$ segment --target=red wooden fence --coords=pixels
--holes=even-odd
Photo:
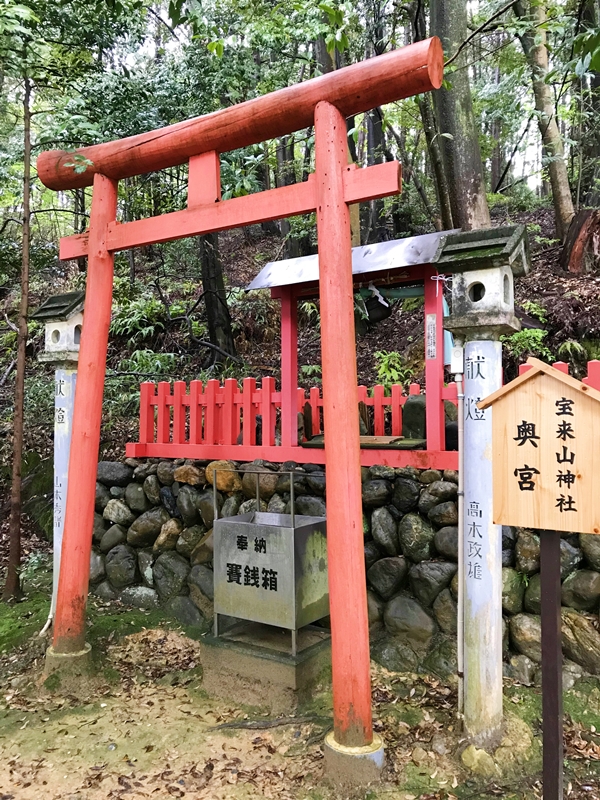
[[[282,446],[279,431],[282,393],[277,390],[273,377],[266,377],[258,387],[255,378],[245,378],[241,388],[235,379],[227,379],[223,385],[217,380],[209,380],[204,386],[201,381],[192,381],[188,387],[183,381],[140,384],[140,427],[139,442],[127,444],[127,455],[133,457],[151,456],[156,457],[218,458],[240,460],[260,458],[276,461],[294,460],[302,462],[325,463],[324,450],[299,446]],[[366,386],[358,386],[358,398],[371,410],[374,436],[402,436],[402,410],[407,398],[401,385],[392,385],[390,394],[379,384],[370,391]],[[363,449],[360,454],[363,466],[376,464],[457,469],[457,452],[430,449],[422,450]],[[306,432],[309,437],[323,434],[322,412],[323,400],[320,387],[314,387],[307,392],[297,389],[297,410],[302,413],[306,402],[310,404],[312,412],[312,432]],[[600,361],[590,361],[584,382],[600,391]],[[442,389],[442,400],[457,401],[456,385],[452,383]],[[417,384],[410,384],[408,395],[421,394],[421,387]],[[568,374],[569,366],[563,362],[555,362],[554,367]],[[261,440],[257,444],[257,428],[262,431]],[[528,369],[527,364],[522,364],[519,373]],[[257,416],[261,424],[257,426]]]
[[[127,455],[132,456],[147,456],[236,459],[263,458],[279,461],[291,459],[305,462],[324,463],[324,451],[300,446],[282,447],[279,426],[282,393],[276,390],[274,378],[266,377],[258,387],[254,378],[245,378],[241,389],[235,379],[227,379],[223,385],[217,380],[191,382],[188,389],[184,381],[168,382],[140,384],[140,429],[139,442],[127,444]],[[407,399],[400,384],[392,386],[390,394],[386,394],[385,386],[376,385],[371,392],[366,386],[358,386],[358,399],[371,409],[374,436],[402,436],[402,408]],[[398,466],[413,465],[456,469],[457,457],[455,451],[363,450],[363,465],[382,463]],[[297,411],[302,412],[308,401],[312,411],[312,431],[307,433],[309,438],[323,433],[322,412],[323,400],[320,388],[314,387],[307,393],[302,389],[297,389]],[[442,390],[442,399],[456,403],[457,396],[455,383]],[[420,384],[411,384],[408,395],[421,394]],[[257,427],[262,430],[261,440],[257,445]]]
[[[587,376],[582,378],[582,382],[590,386],[595,389],[600,390],[600,360],[587,361]],[[558,370],[566,374],[569,374],[569,364],[565,362],[554,362],[553,367]],[[519,368],[519,374],[522,374],[531,368],[528,364],[521,364]]]

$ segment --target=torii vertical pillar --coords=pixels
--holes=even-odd
[[[323,408],[328,497],[336,501],[328,503],[327,526],[329,587],[332,642],[332,666],[334,729],[326,738],[325,757],[330,777],[340,782],[367,783],[379,778],[384,758],[382,740],[372,729],[369,641],[362,521],[359,426],[352,272],[350,213],[344,198],[344,173],[347,169],[347,130],[344,116],[330,103],[321,101],[315,109],[315,139],[317,198],[317,214],[323,381]]]
[[[90,224],[88,267],[85,306],[86,311],[81,338],[78,379],[75,396],[71,453],[68,476],[68,489],[56,614],[54,622],[53,644],[48,650],[46,658],[46,672],[71,666],[76,672],[86,668],[91,648],[85,641],[85,615],[88,589],[97,467],[106,361],[112,299],[114,256],[107,251],[105,239],[108,223],[115,220],[117,203],[117,181],[95,174]]]

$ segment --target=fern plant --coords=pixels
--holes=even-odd
[[[504,335],[499,338],[504,345],[509,355],[515,359],[519,359],[524,356],[536,356],[552,362],[553,356],[548,347],[544,344],[544,340],[547,336],[547,331],[536,329],[524,329],[509,335]]]
[[[144,295],[131,301],[123,301],[114,312],[110,330],[111,334],[118,336],[127,336],[129,344],[133,344],[138,341],[151,338],[159,331],[164,330],[164,323],[166,312],[164,306],[153,296]]]
[[[568,340],[560,344],[558,351],[559,358],[569,361],[587,361],[588,355],[586,348],[578,342],[574,340]]]
[[[300,373],[303,378],[312,379],[320,379],[322,374],[322,369],[320,365],[304,365],[300,367]]]

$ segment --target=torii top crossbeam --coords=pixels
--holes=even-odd
[[[47,660],[60,655],[85,656],[85,619],[105,369],[111,311],[114,251],[310,212],[316,210],[319,253],[325,448],[328,492],[336,500],[328,506],[328,547],[335,741],[341,746],[373,748],[365,571],[363,549],[357,381],[354,324],[349,204],[397,193],[400,189],[398,164],[390,163],[362,169],[349,166],[345,117],[383,104],[438,88],[442,81],[443,55],[439,39],[433,38],[209,115],[122,140],[80,149],[76,154],[59,151],[41,153],[36,167],[44,185],[57,190],[94,185],[89,233],[61,240],[61,258],[88,257],[85,315],[81,341],[73,425],[61,567],[53,642]],[[315,173],[307,182],[221,202],[219,153],[289,133],[315,124]],[[120,179],[189,162],[188,203],[186,210],[133,222],[117,223],[117,188]],[[76,174],[73,163],[86,163],[86,171]]]
[[[435,37],[313,79],[204,116],[185,121],[153,131],[110,142],[79,149],[77,155],[92,162],[84,172],[77,174],[73,167],[73,152],[51,150],[41,153],[37,162],[38,175],[46,187],[57,190],[78,188],[92,185],[94,174],[102,174],[116,180],[183,164],[192,157],[210,151],[225,152],[291,133],[313,124],[316,105],[322,101],[330,102],[346,117],[364,112],[383,104],[439,88],[442,82],[443,56],[440,41]]]

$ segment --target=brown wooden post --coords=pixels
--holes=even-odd
[[[563,703],[561,625],[561,584],[560,531],[540,530],[541,612],[542,681],[543,729],[543,784],[544,800],[563,800]]]

